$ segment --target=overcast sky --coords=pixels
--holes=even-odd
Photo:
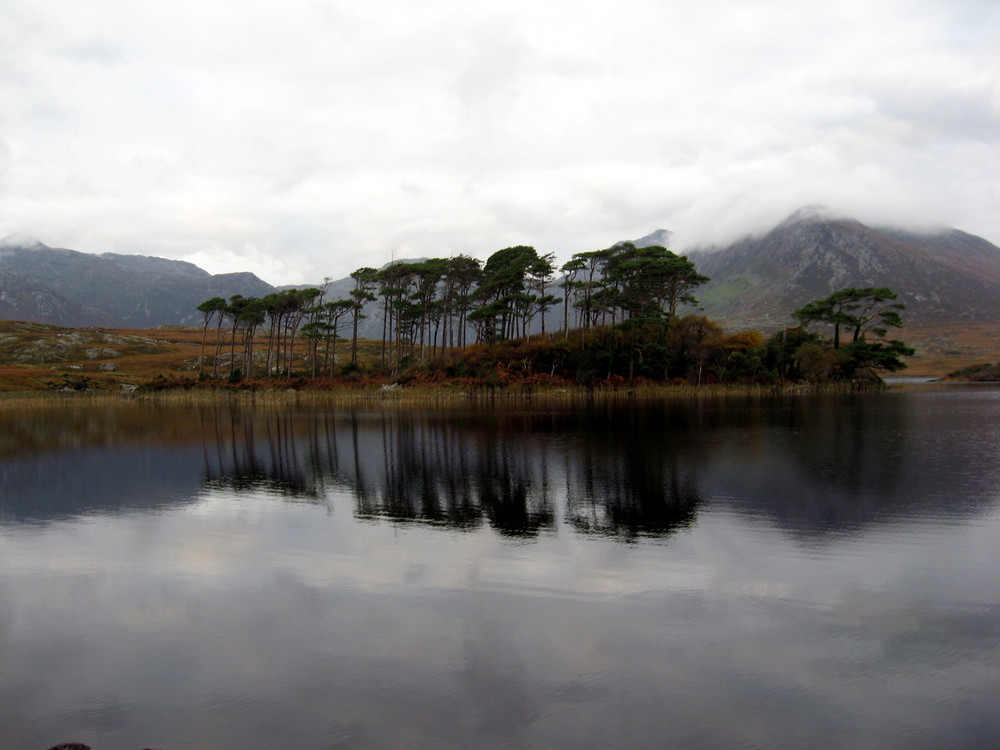
[[[87,252],[136,253],[188,260],[214,273],[249,269],[271,283],[314,282],[396,258],[468,253],[484,259],[502,247],[526,243],[564,259],[663,227],[677,231],[674,249],[726,239],[777,220],[801,205],[819,203],[866,221],[954,225],[1000,244],[1000,2],[996,0],[717,0],[521,1],[395,0],[262,2],[250,0],[5,0],[0,7],[0,237],[16,234]]]

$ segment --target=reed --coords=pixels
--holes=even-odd
[[[524,404],[614,402],[651,402],[675,400],[739,400],[824,394],[843,394],[886,390],[884,386],[810,385],[763,386],[757,385],[643,385],[634,387],[560,387],[556,388],[536,387],[505,388],[430,386],[386,388],[376,386],[336,388],[325,390],[234,390],[208,389],[170,390],[125,393],[97,392],[64,393],[26,392],[0,393],[0,412],[46,408],[99,407],[106,408],[147,405],[185,407],[233,406],[244,408],[280,408],[298,406],[330,407],[365,405],[410,405],[459,404],[471,402]]]

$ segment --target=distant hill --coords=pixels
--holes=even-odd
[[[768,332],[792,323],[791,311],[843,287],[890,286],[908,307],[903,316],[908,329],[916,325],[989,320],[1000,321],[1000,247],[956,229],[925,233],[870,227],[850,218],[832,216],[816,209],[802,209],[765,234],[747,237],[725,247],[697,248],[685,253],[711,281],[694,291],[705,315],[722,321],[728,329],[755,328]],[[190,263],[151,257],[111,254],[96,255],[21,240],[0,242],[0,319],[32,321],[75,327],[90,326],[144,328],[174,324],[199,325],[198,304],[212,297],[263,296],[278,290],[250,273],[212,275]],[[360,332],[363,337],[380,338],[382,331],[380,303],[368,304]],[[330,282],[327,299],[346,298],[354,284],[350,277]],[[660,230],[634,241],[639,245],[672,245],[670,231]],[[550,293],[560,296],[559,286],[553,285]],[[549,321],[561,317],[556,309]]]
[[[60,295],[44,284],[40,284],[34,279],[0,266],[0,320],[23,320],[33,322],[72,325],[110,325],[113,321],[106,313],[89,306],[77,304]]]
[[[808,302],[845,287],[889,286],[907,306],[904,317],[908,324],[941,321],[1000,319],[1000,248],[985,240],[953,228],[926,234],[870,227],[852,219],[828,216],[814,210],[801,210],[764,235],[744,238],[728,246],[693,250],[687,255],[711,281],[695,292],[706,315],[731,323],[770,331],[792,322],[790,313]]]
[[[275,291],[274,287],[250,273],[211,274],[190,263],[153,257],[113,254],[94,255],[68,249],[50,248],[39,242],[0,245],[0,319],[42,322],[74,327],[103,326],[146,328],[172,324],[197,324],[201,317],[196,306],[215,295],[228,299],[235,294],[259,297]]]

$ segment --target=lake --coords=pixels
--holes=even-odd
[[[921,748],[1000,747],[1000,389],[968,387],[908,389],[877,394],[553,402],[470,402],[457,405],[253,408],[56,403],[48,407],[0,409],[0,748],[42,750],[58,742],[81,741],[98,750],[249,748],[529,748],[688,747]]]

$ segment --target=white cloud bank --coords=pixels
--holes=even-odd
[[[190,260],[213,272],[251,270],[272,283],[313,282],[397,257],[470,253],[483,258],[502,247],[523,242],[565,257],[664,227],[675,229],[678,244],[726,240],[814,202],[870,221],[954,225],[1000,243],[1000,6],[993,0],[847,0],[816,4],[788,0],[681,2],[564,3],[545,0],[463,3],[454,0],[270,3],[211,0],[134,3],[126,0],[6,0],[0,13],[0,234],[21,233],[82,251],[138,253]]]

